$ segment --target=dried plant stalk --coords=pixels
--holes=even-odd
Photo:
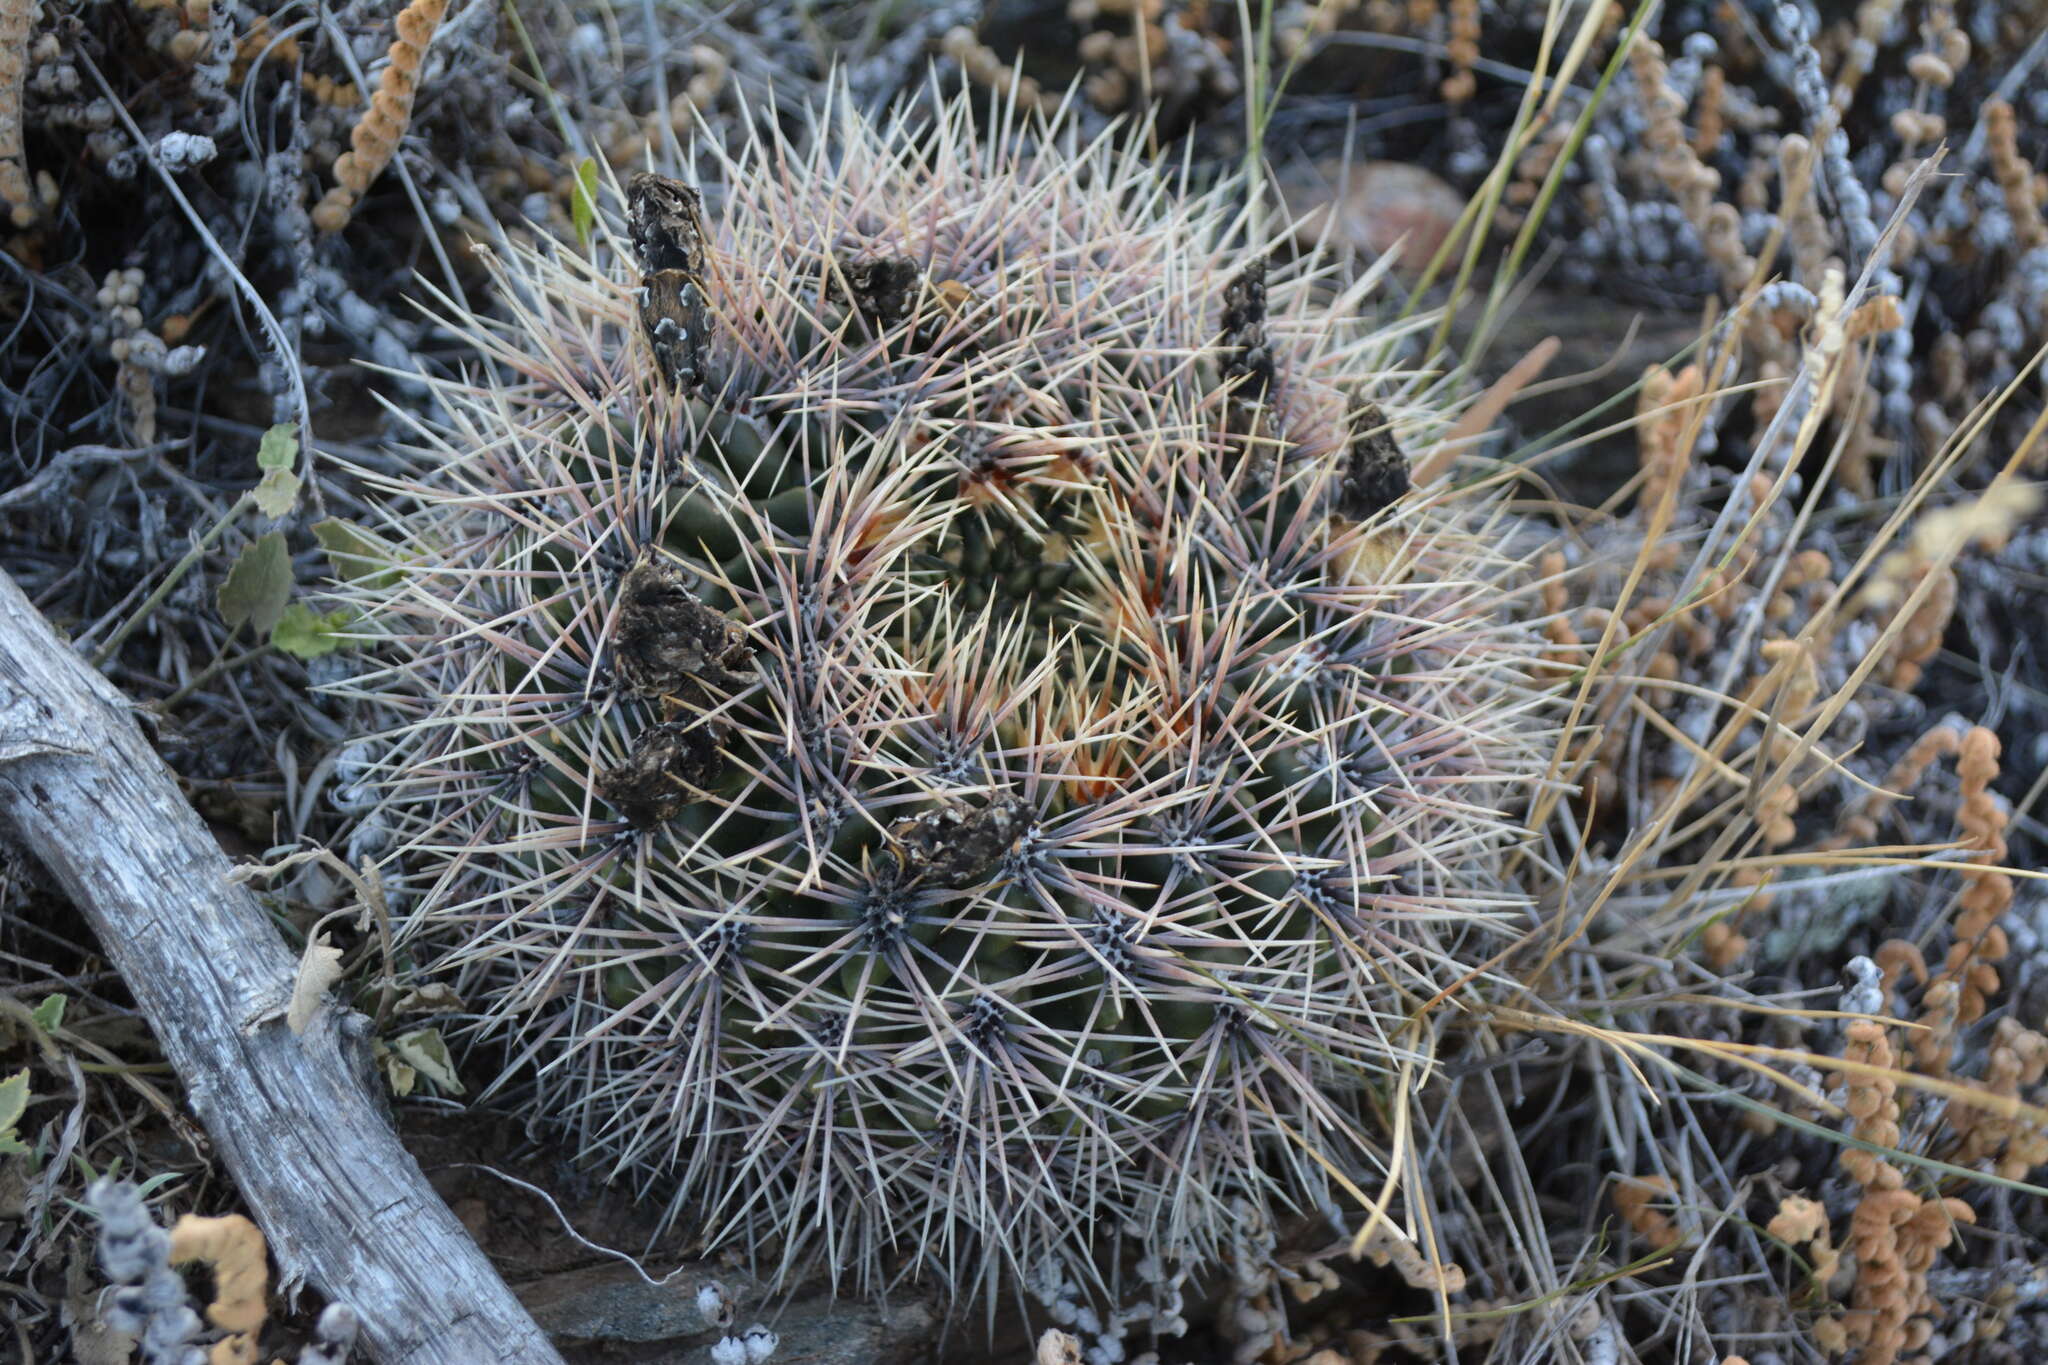
[[[15,227],[31,226],[37,216],[33,188],[27,171],[23,137],[22,96],[34,10],[34,0],[0,0],[0,200],[6,203]]]
[[[2007,210],[2013,225],[2014,240],[2021,250],[2030,250],[2048,242],[2048,230],[2035,194],[2032,168],[2018,149],[2015,115],[2012,106],[2004,100],[1993,100],[1984,105],[1983,116],[1989,159],[2005,199]]]
[[[446,10],[447,0],[414,0],[396,17],[397,38],[388,50],[389,63],[370,102],[369,108],[351,131],[351,150],[338,156],[333,167],[337,183],[314,209],[311,218],[322,233],[341,231],[348,221],[355,203],[390,162],[409,123],[422,64],[431,38]]]

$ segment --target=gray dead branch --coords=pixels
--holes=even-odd
[[[284,1019],[297,965],[251,892],[227,880],[231,865],[142,734],[120,693],[63,642],[8,577],[0,573],[0,817],[69,894],[128,985],[267,1239],[286,1286],[303,1281],[358,1310],[370,1359],[401,1365],[560,1365],[561,1358],[426,1180],[385,1119],[365,1064],[367,1020],[332,1003],[320,1009],[303,1035],[293,1036]]]

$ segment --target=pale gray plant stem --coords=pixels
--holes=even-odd
[[[217,261],[258,320],[283,363],[299,416],[300,436],[300,478],[317,514],[324,514],[324,504],[311,467],[311,413],[300,360],[285,331],[260,294],[207,226],[159,157],[155,147],[143,133],[90,56],[81,50],[77,56],[138,148],[179,207],[210,255]]]

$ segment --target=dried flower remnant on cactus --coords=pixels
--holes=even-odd
[[[699,191],[681,182],[646,171],[634,175],[628,186],[629,230],[642,274],[640,309],[641,323],[660,370],[670,386],[687,393],[706,383],[705,361],[709,321],[705,297],[706,246]]]
[[[627,194],[629,232],[642,274],[675,271],[701,279],[706,269],[706,244],[700,191],[680,181],[650,172],[638,172],[630,179]]]
[[[613,663],[621,683],[636,696],[673,696],[698,690],[692,684],[733,692],[750,681],[742,670],[751,670],[752,647],[744,627],[709,607],[688,589],[686,572],[651,548],[642,551],[620,582],[618,620],[613,637]]]
[[[1236,403],[1257,404],[1266,401],[1274,380],[1274,358],[1265,333],[1268,261],[1259,256],[1241,270],[1225,288],[1222,334],[1218,345],[1226,357],[1222,364],[1222,376]]]
[[[1341,482],[1336,491],[1336,510],[1355,521],[1367,520],[1390,507],[1410,489],[1411,477],[1408,462],[1392,435],[1386,413],[1376,404],[1369,404],[1352,420],[1353,433]]]
[[[916,263],[905,257],[892,256],[879,258],[835,260],[826,281],[825,296],[829,302],[847,303],[873,327],[886,331],[910,315],[917,301],[923,277]]]
[[[988,880],[1030,826],[1030,807],[1015,797],[1002,797],[978,809],[952,802],[901,823],[891,833],[901,875],[905,881],[962,890]]]
[[[626,760],[598,773],[593,788],[637,829],[649,829],[671,819],[686,802],[702,798],[719,780],[725,768],[719,725],[708,721],[673,721],[654,726],[635,737]]]
[[[1386,1020],[1464,981],[1524,913],[1501,861],[1527,837],[1515,814],[1550,750],[1540,631],[1503,609],[1505,505],[1480,492],[1387,501],[1366,532],[1337,510],[1353,464],[1353,411],[1374,396],[1422,431],[1447,423],[1389,335],[1361,322],[1371,280],[1334,292],[1310,263],[1264,264],[1269,241],[1242,242],[1234,187],[1170,194],[1143,157],[1059,123],[988,136],[963,98],[922,127],[870,124],[844,102],[818,112],[815,146],[768,140],[732,152],[713,221],[657,177],[632,182],[630,262],[545,243],[492,258],[537,336],[449,319],[518,381],[438,387],[449,417],[412,474],[375,477],[410,508],[392,524],[400,569],[344,590],[389,659],[343,688],[391,711],[380,808],[397,835],[385,877],[413,892],[406,942],[532,1069],[512,1076],[610,1172],[667,1196],[714,1240],[777,1248],[776,1277],[829,1268],[870,1289],[902,1270],[987,1288],[1004,1267],[1089,1259],[1094,1228],[1184,1265],[1222,1254],[1244,1197],[1326,1208],[1348,1198],[1334,1175],[1387,1159],[1371,1081],[1392,1068]],[[717,401],[643,345],[635,284],[658,270],[713,280],[684,370],[721,373]],[[1266,374],[1257,477],[1249,478],[1225,369],[1241,387]],[[630,544],[653,552],[622,579],[611,569]]]

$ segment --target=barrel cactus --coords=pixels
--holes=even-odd
[[[1527,915],[1500,869],[1547,751],[1537,632],[1504,605],[1516,582],[1500,499],[1438,477],[1412,485],[1403,451],[1443,426],[1443,399],[1362,316],[1373,276],[1348,286],[1250,236],[1243,184],[1177,185],[1125,145],[956,100],[919,123],[873,124],[840,100],[803,136],[716,155],[703,191],[661,176],[631,177],[588,245],[545,240],[492,254],[508,318],[452,317],[478,353],[470,375],[440,382],[406,473],[360,471],[390,509],[342,593],[383,658],[346,686],[390,715],[377,770],[387,861],[414,970],[455,987],[506,1079],[580,1150],[784,1276],[825,1266],[862,1288],[917,1274],[968,1290],[1019,1266],[1115,1264],[1102,1243],[1123,1241],[1168,1264],[1216,1255],[1242,1202],[1341,1215],[1385,1179],[1390,1078],[1427,1051],[1417,1009],[1465,983]]]

